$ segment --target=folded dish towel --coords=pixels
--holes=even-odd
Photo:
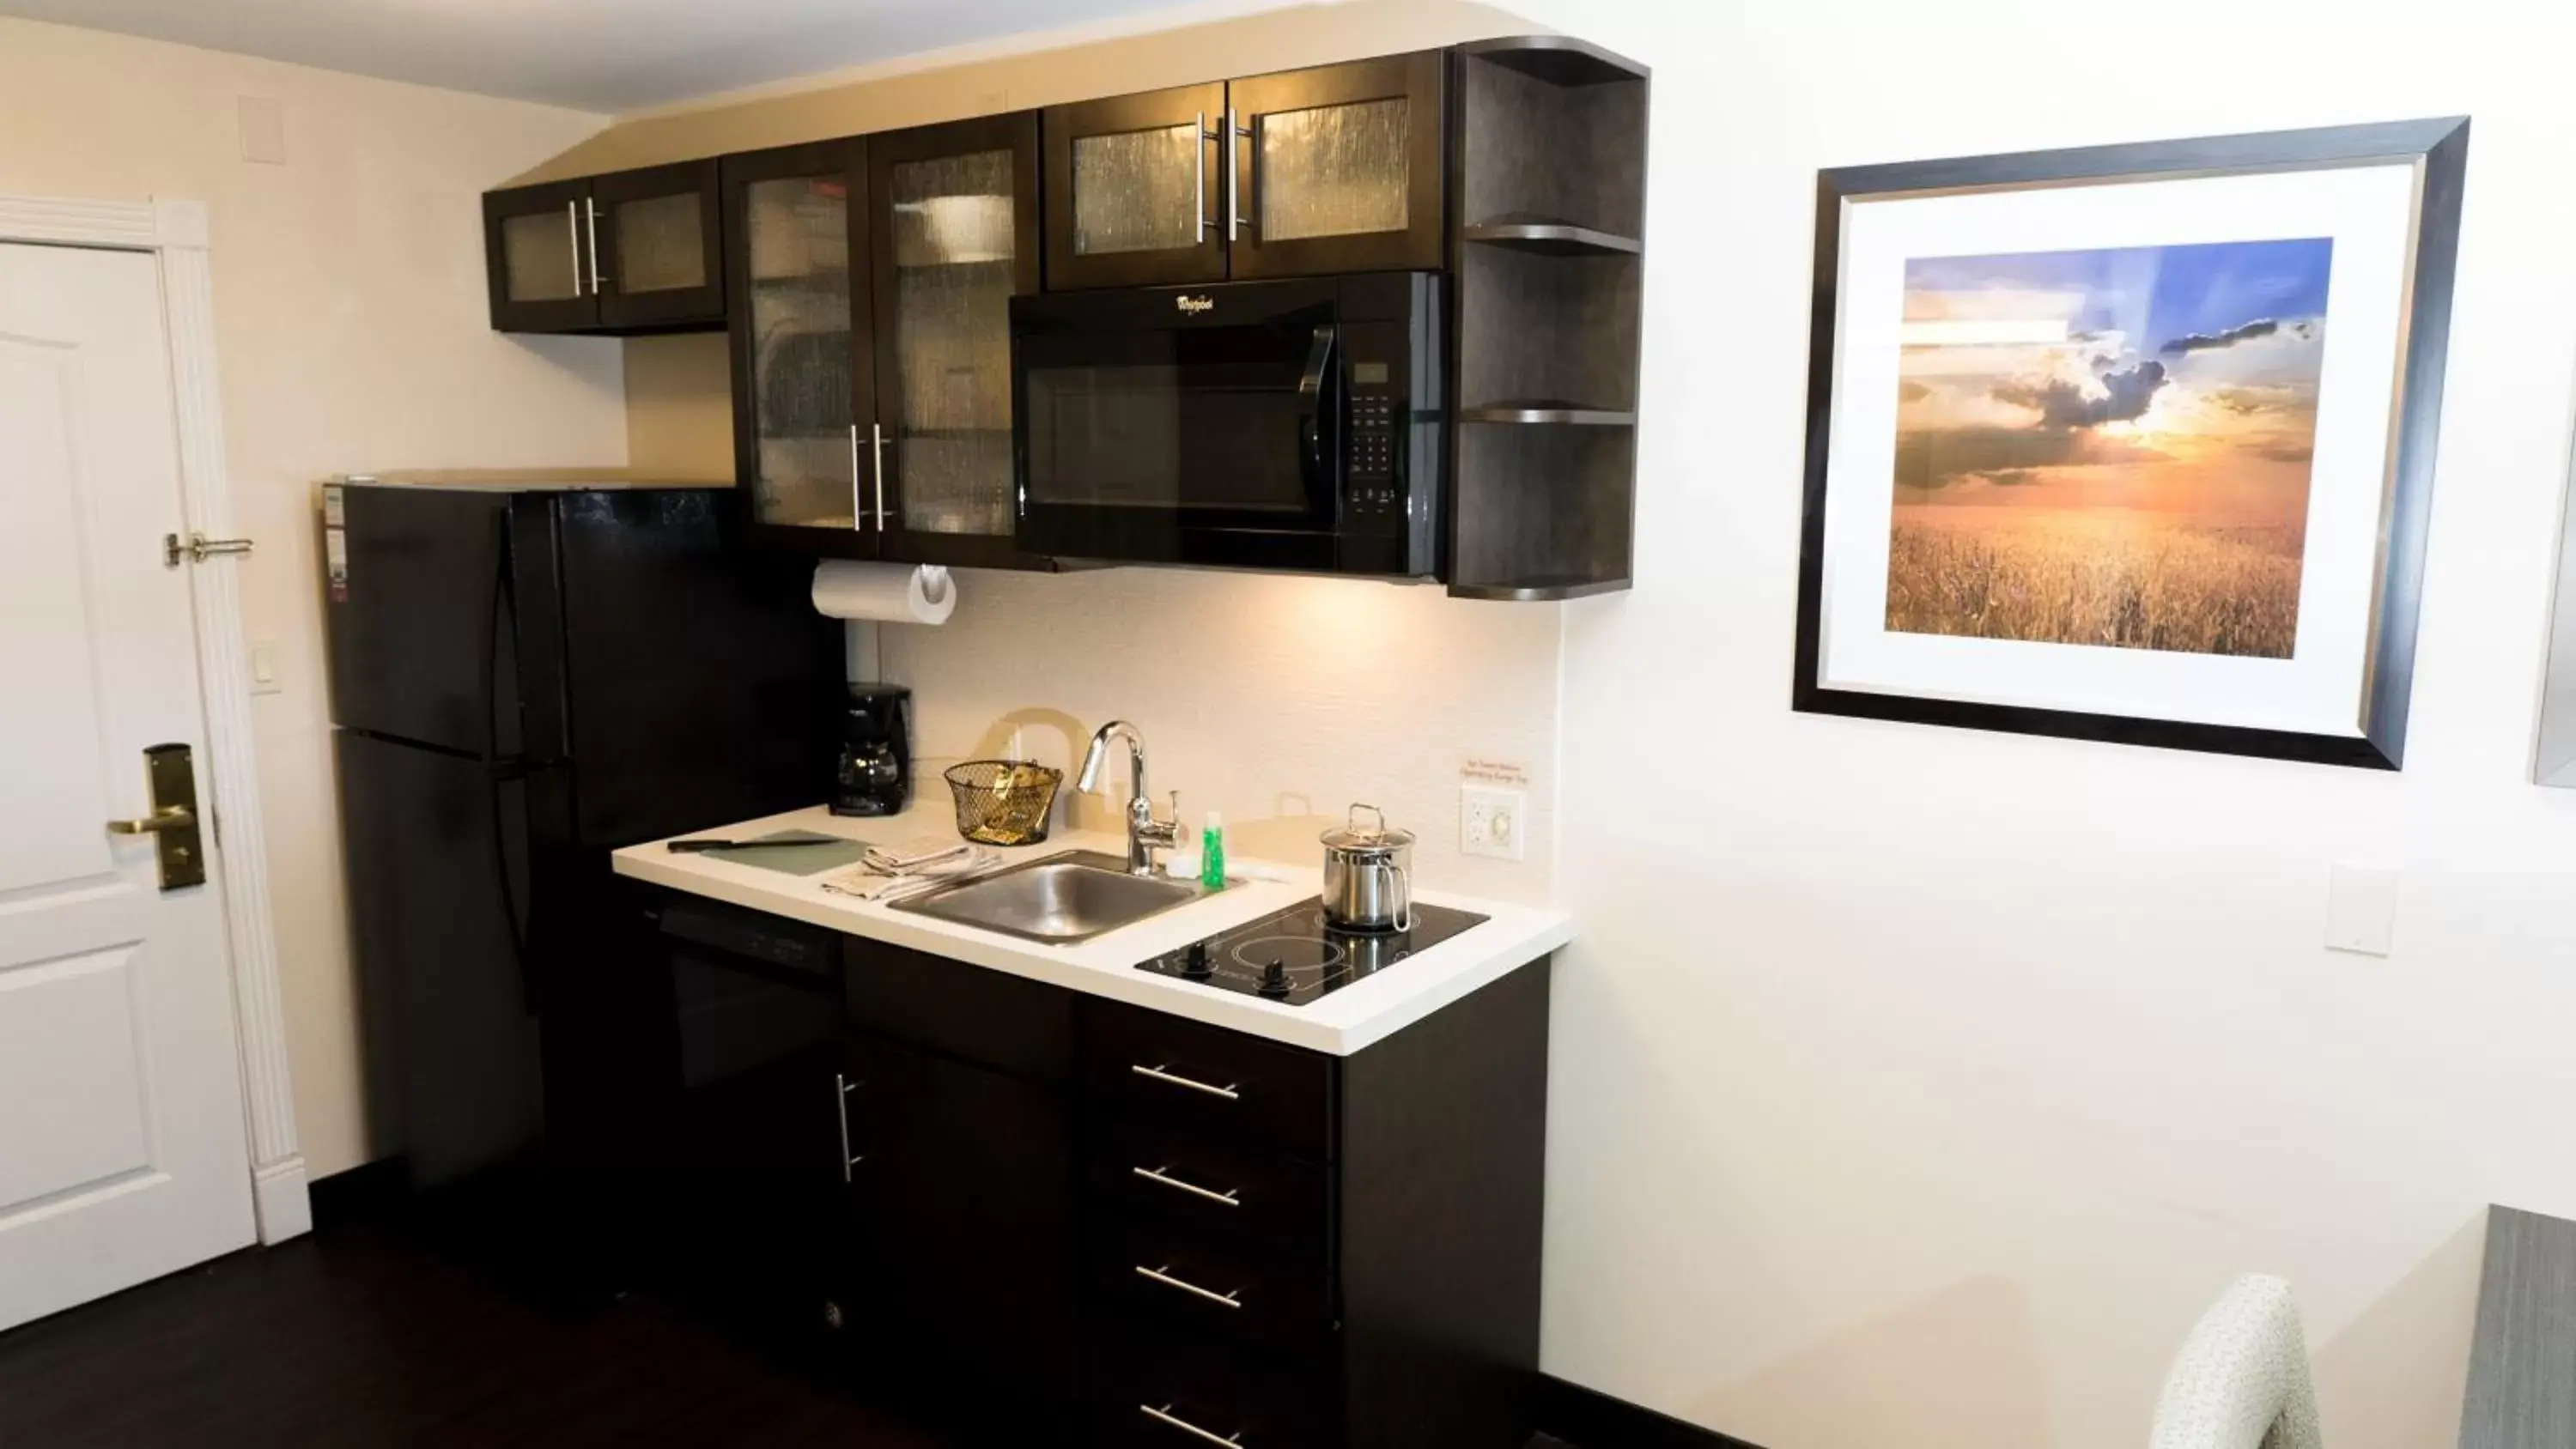
[[[885,847],[870,847],[859,866],[820,881],[823,890],[864,900],[897,897],[924,889],[944,879],[989,868],[1001,857],[966,842],[943,842],[934,838]]]
[[[939,868],[961,862],[971,862],[977,854],[976,847],[969,842],[932,836],[890,845],[870,845],[862,857],[863,865],[878,874],[892,876],[939,873]]]

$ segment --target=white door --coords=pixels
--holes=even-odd
[[[110,835],[107,822],[151,813],[143,749],[174,741],[195,751],[200,789],[209,777],[186,574],[162,563],[161,538],[182,529],[173,401],[155,258],[142,253],[0,244],[0,1329],[252,1243],[254,1222],[221,902],[212,883],[161,891],[152,835]]]

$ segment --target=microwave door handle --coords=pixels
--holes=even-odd
[[[1331,492],[1331,480],[1326,476],[1329,461],[1325,453],[1325,397],[1337,340],[1337,328],[1330,323],[1314,326],[1309,352],[1298,387],[1299,396],[1301,459],[1308,483],[1321,505]]]

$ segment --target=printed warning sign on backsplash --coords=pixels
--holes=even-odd
[[[1529,782],[1528,768],[1521,763],[1480,757],[1466,757],[1462,762],[1460,773],[1462,781],[1479,784],[1517,788],[1525,788]]]

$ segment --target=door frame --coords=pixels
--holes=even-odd
[[[235,568],[221,557],[187,566],[209,762],[214,844],[251,1158],[252,1191],[260,1242],[273,1245],[311,1230],[306,1168],[297,1135],[250,709],[248,670]],[[234,536],[216,358],[207,207],[200,201],[159,198],[134,201],[0,195],[0,242],[146,252],[157,260],[176,418],[183,529],[219,538]]]

